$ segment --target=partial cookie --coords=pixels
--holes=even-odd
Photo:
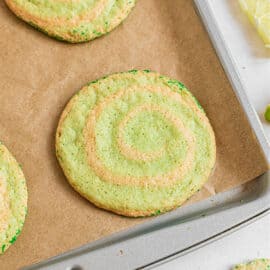
[[[198,102],[186,88],[179,82],[154,72],[133,70],[128,72],[115,74],[90,83],[75,95],[67,105],[61,117],[56,136],[56,153],[60,164],[71,185],[82,195],[97,206],[125,216],[147,216],[159,214],[177,207],[184,203],[187,199],[200,189],[207,180],[215,164],[216,150],[214,132],[204,111]]]
[[[73,43],[84,42],[94,39],[111,31],[121,23],[128,15],[134,6],[135,6],[136,0],[58,0],[41,0],[37,1],[27,0],[5,0],[6,3],[11,10],[20,18],[35,27],[49,35],[60,40],[64,40]]]
[[[270,270],[270,259],[259,259],[252,261],[246,264],[241,264],[234,267],[233,270]]]
[[[14,243],[21,232],[25,219],[27,211],[27,191],[26,182],[22,170],[17,162],[8,150],[4,145],[0,143],[0,254],[4,253],[10,245]]]

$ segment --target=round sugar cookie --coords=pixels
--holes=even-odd
[[[19,235],[22,229],[25,219],[27,211],[27,191],[26,182],[22,171],[19,165],[15,159],[4,145],[0,143],[0,254],[4,253],[10,245],[14,243]]]
[[[270,259],[257,259],[255,260],[250,262],[246,264],[240,264],[234,267],[233,270],[270,270]]]
[[[56,154],[60,164],[68,180],[75,190],[97,206],[125,216],[147,216],[159,214],[177,207],[184,203],[188,198],[200,189],[207,180],[215,164],[216,150],[214,132],[204,111],[198,102],[182,83],[154,72],[132,70],[128,72],[117,73],[89,83],[71,99],[62,114],[56,134]]]
[[[6,3],[11,10],[20,18],[48,35],[60,40],[64,40],[73,43],[83,42],[92,40],[111,31],[116,27],[129,15],[137,0],[34,0],[5,0]]]

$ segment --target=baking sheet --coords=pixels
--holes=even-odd
[[[0,137],[22,164],[28,181],[29,197],[29,212],[23,232],[14,246],[9,249],[0,259],[0,269],[14,269],[39,261],[148,220],[125,218],[97,209],[76,193],[68,184],[55,158],[54,151],[54,134],[60,114],[69,98],[87,82],[111,73],[136,68],[145,68],[155,70],[182,81],[197,97],[207,112],[216,133],[217,147],[217,163],[215,171],[205,188],[194,197],[192,201],[198,200],[248,181],[265,172],[268,167],[257,141],[233,92],[203,27],[193,8],[191,0],[139,0],[137,6],[126,21],[109,35],[86,44],[72,45],[53,40],[34,30],[13,16],[1,1],[0,6],[0,28],[1,32],[0,45]]]
[[[213,0],[206,0],[205,4],[209,6],[217,25],[219,31],[223,37],[223,42],[230,52],[235,68],[243,83],[246,91],[256,110],[264,128],[270,146],[270,125],[264,120],[264,112],[266,107],[270,102],[270,93],[269,89],[270,81],[270,50],[264,46],[263,42],[253,25],[251,24],[246,15],[241,9],[238,1],[232,0],[221,0],[217,1]]]

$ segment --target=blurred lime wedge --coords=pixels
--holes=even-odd
[[[269,122],[270,122],[270,106],[269,104],[266,108],[264,116],[265,116],[265,120]]]
[[[247,15],[250,20],[256,28],[262,38],[264,42],[266,47],[270,48],[270,0],[238,0],[240,4],[241,7]]]

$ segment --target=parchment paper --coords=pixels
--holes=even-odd
[[[223,191],[246,182],[261,174],[267,170],[267,165],[259,146],[231,88],[203,27],[193,8],[192,0],[139,0],[137,6],[125,22],[110,34],[86,44],[72,45],[56,41],[35,30],[15,17],[1,0],[0,8],[0,138],[6,144],[22,165],[27,179],[29,194],[29,212],[22,234],[17,241],[0,259],[0,269],[7,270],[21,267],[61,253],[89,242],[148,220],[146,219],[133,219],[121,217],[96,208],[74,191],[67,182],[55,158],[54,145],[54,136],[60,114],[71,96],[86,83],[107,74],[136,68],[151,69],[180,80],[195,94],[207,112],[216,133],[217,149],[217,162],[215,171],[206,187],[192,200],[198,200],[215,193]]]

